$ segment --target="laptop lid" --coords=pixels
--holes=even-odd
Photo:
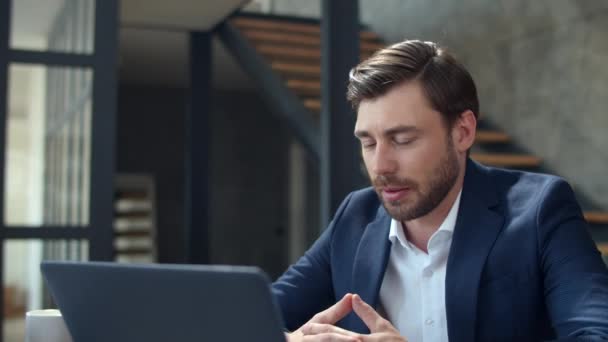
[[[213,341],[285,341],[279,310],[272,296],[268,278],[259,268],[245,267],[197,265],[169,265],[165,264],[143,265],[91,262],[42,262],[41,269],[51,293],[63,316],[74,342],[122,342],[145,341],[150,342],[171,341],[190,342]]]

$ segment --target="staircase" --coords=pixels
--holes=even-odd
[[[318,120],[321,109],[321,47],[320,26],[319,21],[304,19],[257,15],[238,15],[231,19],[230,23],[235,26],[269,65],[282,79],[286,87],[300,98],[305,108],[309,110],[314,119]],[[528,153],[513,142],[509,135],[497,129],[484,119],[479,122],[475,145],[471,154],[472,159],[486,165],[535,171],[542,171],[542,159]],[[589,210],[584,213],[594,236],[601,236],[595,240],[608,241],[608,212]],[[360,33],[360,58],[365,59],[379,49],[385,46],[378,35],[363,28]],[[608,243],[597,243],[608,258]]]

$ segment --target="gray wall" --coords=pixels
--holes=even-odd
[[[213,95],[211,122],[211,171],[210,227],[211,263],[258,265],[274,277],[280,274],[287,265],[286,245],[287,211],[287,159],[288,139],[286,130],[281,123],[269,114],[255,93],[218,92]],[[184,89],[143,86],[120,86],[119,93],[117,152],[117,172],[150,173],[156,178],[158,213],[159,262],[181,262],[185,261],[184,248],[184,130],[187,93]]]
[[[287,228],[288,192],[287,187],[289,138],[286,128],[268,112],[256,93],[232,92],[216,92],[213,100],[212,135],[211,206],[211,260],[215,263],[260,265],[274,278],[283,272],[287,265]]]
[[[605,66],[608,56],[608,2],[604,0],[514,0],[510,1],[480,0],[459,1],[447,0],[360,0],[362,21],[391,43],[405,38],[437,41],[448,46],[469,68],[478,84],[483,115],[501,127],[527,149],[543,158],[547,168],[567,178],[578,192],[582,192],[603,208],[608,209],[608,182],[604,176],[608,167],[608,135],[604,133],[608,128],[608,70]],[[320,1],[274,0],[273,9],[279,14],[318,17],[320,13]]]

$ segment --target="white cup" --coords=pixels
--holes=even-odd
[[[68,331],[61,314],[59,310],[51,309],[46,310],[34,310],[26,312],[25,337],[25,342],[72,342],[72,338]]]

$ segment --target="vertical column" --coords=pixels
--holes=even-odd
[[[209,211],[209,152],[210,138],[209,115],[211,108],[210,102],[212,57],[211,50],[211,34],[207,32],[191,32],[190,37],[190,106],[186,119],[186,135],[185,158],[186,162],[185,173],[185,208],[186,242],[187,252],[186,257],[188,263],[203,264],[209,262],[210,251],[208,221]]]
[[[5,228],[4,215],[4,207],[5,197],[4,185],[6,161],[5,159],[6,129],[7,112],[8,104],[7,98],[8,66],[10,19],[11,7],[10,0],[0,0],[0,287],[4,288],[4,232]],[[4,309],[4,290],[0,294],[0,342],[2,342],[4,335]]]
[[[321,209],[320,214],[322,230],[328,224],[342,200],[347,194],[363,184],[364,180],[360,168],[360,153],[353,135],[355,116],[345,97],[349,70],[359,62],[359,20],[358,1],[348,0],[322,0],[322,20],[321,27],[322,49],[322,77],[321,150]]]
[[[118,49],[118,0],[98,0],[96,4],[94,41],[94,63],[91,153],[90,232],[90,260],[113,260],[113,242],[114,192],[115,158],[116,113]]]

